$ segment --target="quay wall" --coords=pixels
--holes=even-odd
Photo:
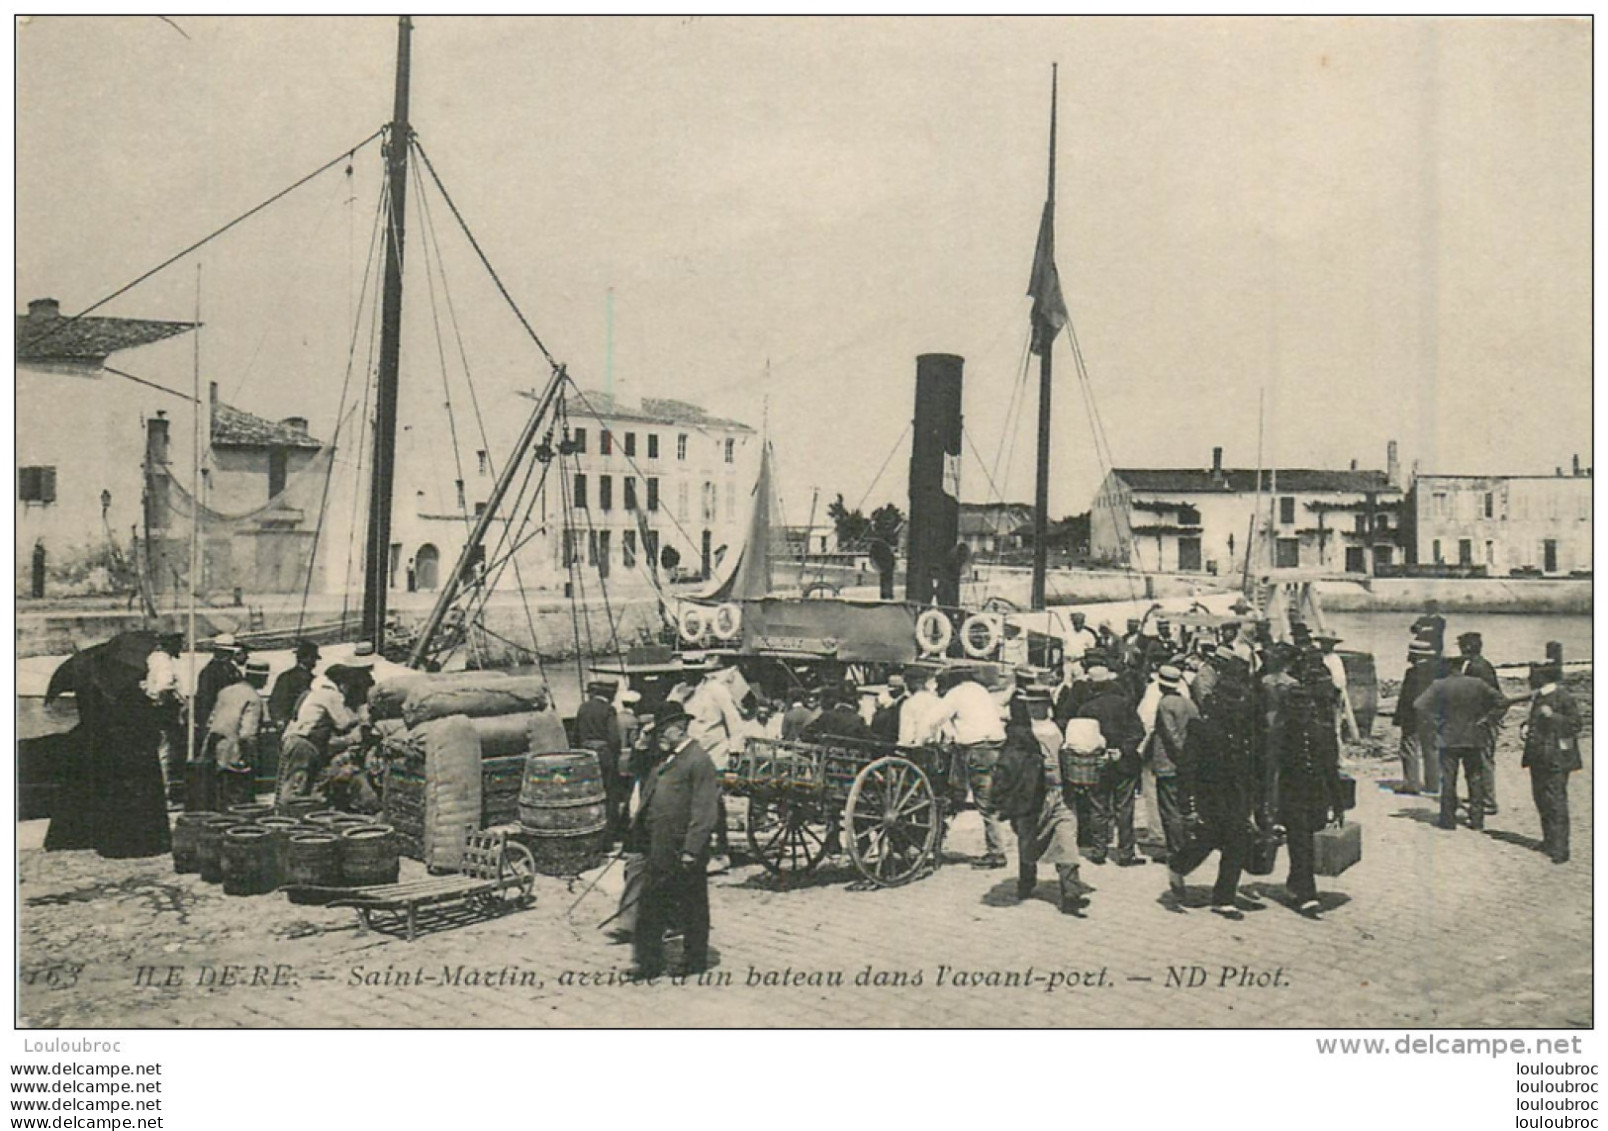
[[[1437,600],[1443,612],[1530,614],[1591,614],[1593,603],[1590,579],[1507,579],[1377,578],[1358,582],[1321,582],[1318,586],[1324,610],[1339,612],[1395,612],[1422,611],[1425,601]]]

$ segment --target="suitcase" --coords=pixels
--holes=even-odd
[[[1258,832],[1251,835],[1243,871],[1250,875],[1263,876],[1272,874],[1276,866],[1279,848],[1283,839],[1276,834]]]
[[[1331,877],[1339,875],[1361,859],[1362,851],[1361,826],[1356,824],[1348,824],[1335,828],[1325,828],[1314,833],[1314,872],[1318,875]]]
[[[1347,774],[1341,772],[1338,776],[1339,782],[1339,791],[1342,809],[1348,812],[1356,808],[1356,782],[1354,778]]]

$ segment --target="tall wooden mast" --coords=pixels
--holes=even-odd
[[[385,272],[383,286],[380,352],[372,456],[372,473],[361,638],[372,641],[377,652],[383,648],[390,572],[391,514],[395,458],[407,179],[411,132],[408,118],[411,20],[405,16],[399,18],[394,110],[387,146],[388,216],[385,237]]]
[[[1031,579],[1030,607],[1035,610],[1045,609],[1048,538],[1048,503],[1051,419],[1052,369],[1052,335],[1045,336],[1040,353],[1040,370],[1034,532],[1034,552]],[[1056,124],[1057,80],[1056,68],[1052,63],[1052,101],[1050,127],[1047,198],[1042,226],[1040,251],[1053,272],[1053,225],[1056,171]]]

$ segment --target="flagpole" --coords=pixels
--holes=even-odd
[[[1034,517],[1034,553],[1031,583],[1030,607],[1035,610],[1045,609],[1048,538],[1048,501],[1052,375],[1052,337],[1046,336],[1040,354],[1040,375],[1035,506]],[[1057,65],[1052,63],[1052,99],[1050,125],[1047,198],[1044,224],[1048,233],[1047,246],[1041,249],[1048,263],[1053,264],[1053,226],[1056,160]]]

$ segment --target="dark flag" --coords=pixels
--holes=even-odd
[[[1027,295],[1034,299],[1031,313],[1032,325],[1032,340],[1031,349],[1034,354],[1043,354],[1049,349],[1055,338],[1068,321],[1068,314],[1062,294],[1057,270],[1054,262],[1053,201],[1047,201],[1042,216]]]

